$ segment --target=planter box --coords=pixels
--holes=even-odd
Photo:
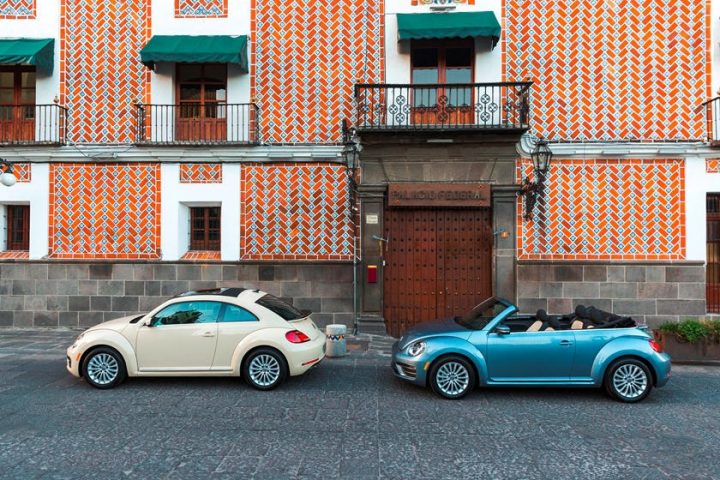
[[[695,343],[689,343],[679,338],[674,334],[669,334],[654,330],[653,334],[656,341],[662,346],[663,350],[671,356],[673,362],[715,362],[720,361],[720,343],[704,341]]]

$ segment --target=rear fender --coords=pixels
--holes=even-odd
[[[429,373],[429,366],[439,358],[446,355],[460,355],[467,358],[473,365],[478,376],[477,380],[479,384],[484,384],[488,376],[486,361],[481,352],[471,343],[464,339],[450,336],[438,336],[424,339],[427,345],[423,367],[428,364],[428,368],[425,372],[426,380]]]
[[[123,358],[129,376],[136,376],[138,371],[136,358],[134,350],[129,341],[121,334],[115,330],[105,329],[88,330],[83,337],[79,346],[79,350],[81,353],[80,358],[83,358],[87,352],[97,347],[106,346],[113,348],[120,353]]]
[[[614,339],[607,343],[598,353],[592,366],[591,375],[595,384],[600,385],[602,384],[606,370],[613,362],[619,358],[627,356],[631,356],[640,358],[646,361],[650,368],[654,369],[652,358],[653,352],[648,341],[648,337],[634,336],[627,336]]]
[[[253,349],[259,347],[270,347],[279,351],[284,356],[287,363],[287,357],[286,353],[289,343],[285,337],[285,333],[289,331],[289,328],[265,328],[253,332],[244,337],[237,346],[233,354],[231,364],[233,372],[240,372],[241,363],[246,354]]]

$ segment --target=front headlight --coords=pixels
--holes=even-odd
[[[407,353],[411,356],[415,357],[418,356],[424,352],[426,348],[426,343],[421,341],[422,342],[417,342],[410,345],[407,349]]]
[[[73,344],[72,347],[76,347],[80,341],[84,336],[86,332],[82,332],[76,339]]]

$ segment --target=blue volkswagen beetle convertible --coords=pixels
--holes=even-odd
[[[478,386],[555,386],[602,387],[615,399],[625,402],[638,402],[647,397],[653,386],[661,387],[669,380],[671,366],[670,358],[642,327],[638,327],[631,318],[618,316],[590,307],[579,306],[573,315],[549,316],[542,309],[535,315],[519,315],[517,307],[508,301],[494,297],[485,301],[463,316],[421,324],[408,331],[393,346],[392,368],[396,376],[421,386],[429,386],[440,396],[450,399],[459,399]]]

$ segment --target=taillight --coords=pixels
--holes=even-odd
[[[662,353],[662,347],[656,340],[652,339],[650,339],[649,342],[650,345],[653,350],[658,353]]]
[[[285,335],[287,340],[292,343],[302,343],[310,341],[310,339],[307,335],[302,332],[298,330],[288,331]]]

